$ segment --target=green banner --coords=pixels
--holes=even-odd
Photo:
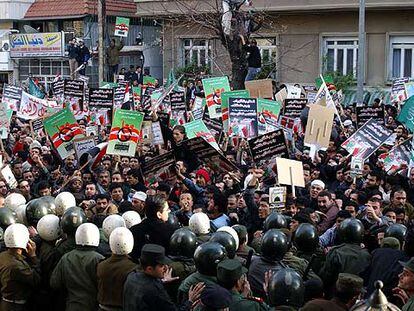
[[[64,159],[70,155],[75,153],[73,146],[73,140],[84,137],[84,133],[77,122],[73,114],[69,108],[65,108],[47,118],[43,121],[45,130],[49,136],[54,146],[57,150],[62,159]]]
[[[257,100],[258,124],[259,136],[276,130],[280,128],[278,124],[278,119],[282,106],[282,102],[258,98]]]
[[[190,139],[196,137],[202,137],[213,147],[217,150],[220,150],[219,146],[210,131],[202,120],[196,120],[191,122],[184,124],[185,129],[187,138]]]
[[[412,132],[414,132],[414,95],[406,100],[402,109],[399,115],[398,116],[397,120],[405,125],[407,129],[411,131]]]
[[[210,118],[214,119],[215,118],[219,118],[222,116],[221,105],[221,93],[230,91],[230,87],[228,77],[224,76],[225,77],[217,77],[205,79],[202,80],[207,105]]]
[[[139,112],[121,109],[116,109],[114,114],[112,126],[111,131],[109,135],[109,141],[107,149],[107,154],[129,156],[135,156],[136,147],[141,135],[141,129],[143,121],[144,114]]]
[[[156,86],[156,78],[149,76],[144,76],[143,79],[143,85],[147,87],[151,87],[155,88]]]
[[[116,17],[115,30],[114,36],[124,37],[127,37],[128,35],[130,19],[128,18],[120,17]]]
[[[221,95],[221,104],[222,118],[223,128],[226,134],[227,132],[228,134],[228,130],[229,122],[228,124],[229,112],[229,98],[233,97],[236,98],[249,98],[250,94],[248,90],[234,90],[236,91],[231,91],[223,92]]]

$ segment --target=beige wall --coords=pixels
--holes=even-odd
[[[326,35],[335,35],[348,33],[357,37],[358,27],[358,12],[326,12],[322,13],[302,13],[280,15],[272,17],[279,25],[273,29],[265,29],[266,35],[278,37],[278,80],[284,82],[313,82],[320,72],[322,37]],[[388,35],[395,33],[406,33],[414,35],[414,21],[412,17],[414,10],[407,9],[403,11],[367,11],[367,38],[366,84],[370,86],[379,86],[387,83]],[[210,37],[214,35],[196,26],[180,25],[172,26],[166,23],[164,31],[164,73],[167,74],[172,65],[179,66],[180,38],[187,37]],[[219,66],[226,74],[229,63],[225,50],[217,39],[214,49],[215,60]],[[218,68],[214,65],[213,73],[220,74]]]

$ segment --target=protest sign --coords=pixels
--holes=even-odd
[[[125,101],[125,97],[126,87],[125,85],[119,85],[118,87],[113,90],[114,91],[113,96],[113,107],[114,109],[118,109],[122,107],[122,105]]]
[[[194,155],[195,160],[197,157],[204,163],[214,171],[218,173],[225,173],[237,170],[237,166],[227,159],[224,155],[209,144],[204,138],[200,137],[196,137],[191,139],[190,139],[183,142],[183,145],[187,151]]]
[[[89,88],[89,107],[106,108],[112,108],[113,106],[114,90],[112,89],[98,88]]]
[[[120,17],[116,17],[115,28],[114,36],[124,37],[127,37],[128,35],[130,19],[128,18]]]
[[[155,88],[156,86],[156,82],[157,82],[156,78],[149,76],[147,76],[147,75],[143,77],[143,85],[146,87]]]
[[[107,150],[107,154],[117,155],[131,156],[135,156],[136,146],[140,137],[140,133],[144,116],[144,114],[139,112],[121,109],[117,109],[114,114],[111,131],[110,131]]]
[[[392,134],[392,132],[383,126],[378,124],[375,120],[370,120],[360,128],[350,137],[341,145],[348,153],[355,157],[361,158],[365,160],[381,146]]]
[[[308,102],[307,99],[294,99],[288,98],[284,100],[284,105],[283,114],[285,117],[292,118],[292,119],[299,118],[301,114],[303,109],[305,108]]]
[[[294,99],[300,99],[301,97],[301,88],[296,86],[288,85],[286,85],[287,91],[287,98]]]
[[[364,163],[364,159],[356,157],[352,157],[351,162],[351,169],[350,174],[354,179],[358,177],[362,176],[363,169]]]
[[[7,139],[8,134],[10,129],[10,121],[13,111],[7,107],[6,103],[0,101],[0,139]]]
[[[29,121],[30,127],[31,129],[32,137],[35,139],[44,137],[46,135],[43,122],[43,118],[36,118],[38,119],[33,119]]]
[[[385,124],[384,119],[385,114],[384,113],[384,104],[379,107],[361,106],[357,106],[356,108],[357,128],[361,127],[365,123],[372,118],[378,122],[378,124],[384,125]]]
[[[257,112],[257,99],[253,98],[229,98],[229,137],[235,136],[240,137],[246,138],[255,137],[258,135]]]
[[[98,125],[90,125],[85,128],[86,136],[93,136],[97,137],[99,132],[98,129]]]
[[[395,146],[390,151],[380,155],[378,159],[383,162],[385,171],[389,172],[389,171],[398,169],[403,165],[409,166],[410,160],[410,156],[412,147],[410,139],[403,143]]]
[[[202,82],[205,94],[207,107],[209,112],[210,118],[214,119],[221,117],[221,93],[230,91],[230,87],[228,77],[213,77],[215,78],[202,79]]]
[[[288,149],[286,143],[284,131],[281,129],[275,131],[261,135],[257,137],[249,139],[248,142],[249,146],[254,162],[259,165],[263,165],[266,161],[280,157],[289,158],[289,154]]]
[[[74,139],[73,142],[75,153],[77,160],[80,161],[81,156],[86,153],[96,145],[95,137],[93,136],[87,136],[89,137],[77,138],[79,139]]]
[[[150,144],[152,140],[152,122],[150,121],[143,121],[142,126],[141,132],[142,142],[145,144]]]
[[[257,101],[258,123],[258,131],[259,135],[261,135],[275,130],[279,128],[278,119],[282,106],[281,102],[269,100],[258,98]]]
[[[30,120],[40,118],[45,116],[49,113],[50,114],[56,111],[61,108],[56,102],[38,98],[27,93],[23,91],[22,94],[19,111],[17,113],[18,117],[26,120]]]
[[[139,106],[140,108],[141,96],[141,87],[139,86],[135,87],[132,87],[132,92],[134,107],[136,111]]]
[[[169,152],[153,157],[147,160],[140,166],[142,175],[144,176],[147,181],[153,180],[157,177],[162,174],[175,174],[175,167],[173,170],[176,160],[173,151],[169,151]]]
[[[22,93],[22,88],[17,86],[10,85],[5,83],[3,87],[2,100],[2,102],[6,103],[8,109],[10,109],[14,111],[18,111],[19,110]]]
[[[6,165],[6,166],[2,168],[0,172],[7,185],[8,185],[10,189],[14,189],[17,187],[18,183],[9,165]]]
[[[238,90],[234,91],[228,91],[221,93],[221,104],[222,120],[224,131],[227,133],[229,130],[229,125],[228,121],[229,117],[229,98],[246,98],[250,97],[249,91],[247,90]]]
[[[270,187],[269,190],[269,201],[270,207],[279,210],[285,207],[286,199],[286,187]]]
[[[73,140],[75,139],[84,137],[83,132],[76,120],[72,112],[67,108],[65,108],[48,117],[44,119],[43,123],[47,134],[48,134],[54,146],[57,150],[62,159],[64,159],[70,155],[75,153],[73,145]]]
[[[164,140],[162,131],[159,120],[156,122],[152,122],[152,145],[162,145],[164,144]]]
[[[408,82],[404,84],[405,89],[406,93],[406,98],[409,98],[414,95],[414,82]]]
[[[256,98],[273,99],[273,89],[272,80],[270,79],[263,79],[261,80],[256,80],[246,81],[245,83],[245,87],[248,92],[249,92],[251,98]]]
[[[195,120],[202,119],[204,114],[206,104],[206,100],[203,98],[196,96],[194,100],[193,108],[191,110],[191,114],[192,120]]]
[[[304,175],[303,170],[303,165],[301,161],[297,161],[284,158],[276,158],[277,171],[278,181],[281,184],[288,185],[292,185],[292,191],[293,197],[296,197],[295,192],[295,186],[305,187]]]
[[[275,100],[279,102],[284,102],[284,101],[287,97],[287,92],[285,88],[282,89],[278,92],[277,92],[275,96]]]
[[[406,91],[405,88],[405,83],[409,82],[409,78],[408,77],[404,77],[402,78],[394,79],[393,82],[391,90],[391,99],[390,97],[391,102],[400,102],[404,101],[407,97]]]
[[[414,95],[407,100],[402,108],[400,113],[398,116],[397,120],[405,125],[406,128],[412,132],[414,132]]]
[[[171,114],[170,125],[173,126],[178,124],[183,125],[186,121],[186,109],[185,96],[184,92],[179,92],[173,91],[175,92],[171,92],[170,96],[169,96],[171,108]]]
[[[53,82],[52,83],[52,90],[53,94],[57,97],[62,97],[64,94],[64,87],[65,81],[61,79],[58,80]]]
[[[223,130],[223,128],[222,124],[219,119],[211,119],[208,113],[208,112],[207,108],[204,113],[204,115],[202,119],[207,128],[208,128],[214,137],[215,137],[221,134]]]
[[[203,138],[212,145],[215,149],[220,150],[219,146],[216,141],[214,137],[207,127],[203,121],[204,120],[196,120],[191,122],[184,124],[185,129],[187,138],[190,139],[196,137],[201,137]]]
[[[314,145],[318,147],[315,149],[324,148],[328,148],[332,130],[334,115],[334,110],[330,108],[318,105],[312,105],[309,110],[308,118],[305,135],[305,144],[310,145]]]
[[[84,91],[85,82],[81,80],[71,80],[65,79],[64,84],[64,94],[65,98],[68,98],[83,99]]]

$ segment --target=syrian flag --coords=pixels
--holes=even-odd
[[[106,153],[108,142],[103,142],[88,150],[86,153],[82,154],[79,160],[80,167],[89,168],[87,169],[92,170],[94,169],[98,166],[103,157]]]

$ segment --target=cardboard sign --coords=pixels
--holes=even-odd
[[[285,207],[287,190],[286,187],[270,187],[269,190],[269,203],[271,207],[279,210]]]
[[[77,158],[79,162],[81,157],[84,153],[86,153],[91,149],[96,146],[95,136],[90,136],[82,138],[74,139],[73,142],[76,158]]]
[[[9,165],[8,165],[4,167],[3,167],[0,172],[3,178],[6,182],[10,189],[14,189],[16,188],[18,184],[16,179]]]
[[[258,98],[257,100],[258,122],[258,131],[259,135],[261,135],[278,129],[279,127],[278,123],[278,119],[282,106],[281,102],[269,100]]]
[[[284,101],[287,97],[288,94],[285,88],[281,89],[277,94],[276,92],[275,99],[275,100],[280,102],[284,102]]]
[[[202,82],[205,94],[207,107],[208,108],[210,117],[214,119],[221,117],[221,93],[230,91],[230,87],[228,77],[213,77],[215,78],[202,79]]]
[[[114,91],[113,89],[97,88],[90,88],[89,91],[89,107],[108,108],[113,108]]]
[[[289,154],[288,149],[285,138],[284,132],[281,128],[279,130],[259,136],[255,138],[250,139],[248,142],[253,159],[255,163],[259,165],[263,165],[267,161],[279,157],[289,158]]]
[[[168,152],[151,158],[143,163],[140,167],[145,180],[149,180],[153,178],[158,176],[163,173],[168,173],[170,167],[172,167],[176,162],[173,151]]]
[[[130,19],[128,18],[120,17],[116,17],[115,28],[114,36],[124,37],[127,37],[128,35]]]
[[[303,109],[304,109],[308,102],[307,99],[294,99],[288,98],[284,100],[284,106],[283,115],[286,117],[294,119],[299,118],[301,114]]]
[[[309,110],[308,120],[306,128],[305,137],[305,144],[310,145],[315,145],[321,148],[327,148],[329,145],[330,138],[332,130],[334,115],[335,112],[332,109],[318,105],[312,105]]]
[[[230,91],[221,93],[221,104],[222,120],[224,131],[227,132],[229,131],[229,125],[228,121],[229,117],[229,98],[246,98],[250,97],[249,92],[248,90],[238,90],[234,91]]]
[[[265,79],[261,80],[256,80],[246,81],[245,83],[245,87],[246,89],[249,93],[251,98],[256,98],[273,99],[273,88],[272,79]]]
[[[364,163],[364,159],[356,157],[352,157],[351,162],[351,169],[350,173],[351,177],[356,178],[362,175]]]
[[[45,118],[43,122],[46,132],[49,136],[54,146],[57,150],[62,159],[64,159],[70,155],[74,154],[75,152],[73,145],[73,140],[79,138],[83,138],[84,136],[83,132],[76,120],[72,112],[67,108],[63,109],[49,117]]]
[[[375,120],[370,120],[360,128],[349,138],[341,145],[349,153],[353,156],[359,158],[366,159],[372,154],[392,135],[392,131],[389,130],[383,126],[378,124]]]
[[[237,170],[237,166],[227,159],[224,155],[209,144],[204,138],[200,137],[195,137],[197,138],[190,139],[183,142],[186,149],[187,150],[198,157],[198,158],[214,171],[218,173],[225,173]]]
[[[305,187],[305,184],[303,172],[303,165],[301,161],[297,161],[283,158],[277,158],[276,160],[278,175],[278,180],[280,184],[282,184],[294,186]]]
[[[257,111],[257,99],[253,98],[229,98],[229,131],[228,133],[229,137],[238,137],[249,138],[258,136]]]
[[[115,111],[111,130],[109,136],[107,151],[107,154],[126,156],[134,156],[135,154],[137,144],[141,135],[141,130],[144,114],[139,112],[121,109],[114,110]]]
[[[18,111],[19,110],[22,93],[22,91],[23,91],[21,87],[15,86],[8,84],[5,83],[3,86],[2,101],[2,102],[6,103],[8,109],[10,109],[14,111]]]
[[[361,106],[357,106],[356,109],[357,126],[358,128],[365,124],[368,120],[372,119],[377,120],[378,124],[384,125],[385,124],[384,119],[385,114],[384,111],[384,106],[382,105],[379,107]]]

